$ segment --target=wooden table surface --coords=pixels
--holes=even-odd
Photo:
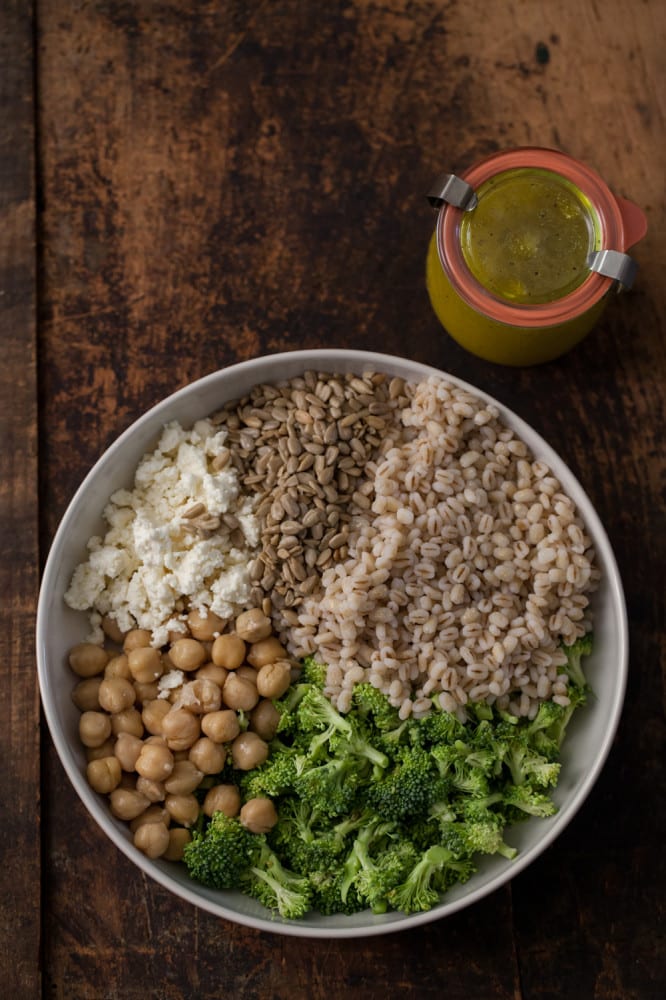
[[[345,0],[247,0],[4,0],[0,12],[0,220],[0,429],[1,648],[6,717],[1,731],[2,852],[0,912],[2,993],[12,998],[365,998],[407,997],[643,999],[664,996],[664,547],[664,329],[665,295],[664,126],[666,7],[657,0]],[[180,901],[140,874],[94,825],[66,779],[39,713],[33,634],[39,572],[59,520],[84,474],[116,436],[149,406],[194,378],[261,352],[326,346],[380,349],[426,362],[470,381],[516,410],[552,444],[581,480],[607,528],[623,576],[631,628],[631,667],[625,710],[607,766],[567,832],[526,871],[476,906],[412,932],[339,943],[287,938],[226,923]],[[615,299],[597,330],[565,358],[535,369],[508,369],[472,358],[439,329],[424,288],[424,251],[435,220],[423,196],[438,172],[462,169],[490,151],[523,144],[555,146],[593,165],[615,191],[640,203],[650,220],[647,238],[634,250],[640,269],[634,290]]]

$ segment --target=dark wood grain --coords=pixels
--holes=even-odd
[[[40,929],[39,709],[34,661],[33,621],[38,578],[36,344],[34,142],[32,4],[9,1],[0,10],[0,116],[3,122],[0,137],[0,338],[2,353],[0,368],[0,664],[3,678],[4,719],[0,729],[0,800],[2,804],[2,862],[0,866],[0,937],[3,942],[0,975],[7,996],[37,996],[40,982],[39,955]]]
[[[623,720],[606,768],[578,816],[554,846],[513,882],[473,908],[417,931],[353,942],[305,942],[230,925],[182,903],[142,875],[103,837],[76,798],[43,732],[43,994],[57,998],[314,997],[586,998],[644,1000],[661,996],[666,975],[664,931],[664,512],[664,74],[665,13],[658,0],[483,3],[479,0],[353,0],[329,3],[196,0],[45,0],[37,5],[38,174],[40,199],[39,430],[42,556],[77,485],[104,448],[144,409],[191,379],[256,353],[303,347],[344,346],[384,350],[428,362],[476,384],[519,412],[554,446],[577,474],[605,524],[622,572],[630,617],[632,667]],[[423,287],[425,249],[434,221],[422,194],[442,169],[460,170],[491,150],[528,143],[557,146],[595,167],[615,191],[639,202],[649,215],[649,235],[634,251],[640,267],[636,289],[614,301],[596,331],[564,359],[538,368],[510,371],[469,356],[440,330]],[[3,140],[1,275],[17,303],[0,303],[10,362],[0,379],[0,414],[11,448],[2,452],[3,547],[12,557],[2,570],[3,632],[12,636],[9,653],[12,708],[10,785],[22,784],[22,810],[5,873],[23,889],[24,944],[15,969],[27,997],[36,992],[37,796],[34,684],[20,673],[32,659],[29,629],[35,586],[35,443],[31,155],[32,31],[26,5],[4,5],[2,106],[16,141]]]

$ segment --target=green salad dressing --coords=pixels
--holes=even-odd
[[[477,191],[478,205],[463,215],[460,232],[462,253],[468,268],[479,283],[492,294],[511,303],[532,304],[550,302],[569,294],[583,282],[589,273],[587,262],[589,254],[600,247],[599,223],[591,204],[575,185],[552,171],[539,168],[520,168],[503,171],[482,184]]]

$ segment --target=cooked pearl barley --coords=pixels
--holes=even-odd
[[[544,462],[535,459],[495,411],[467,391],[434,378],[406,388],[410,404],[393,415],[392,431],[367,469],[374,498],[370,510],[358,509],[347,537],[348,557],[321,575],[321,586],[303,600],[296,622],[280,635],[293,657],[311,653],[328,664],[326,692],[342,712],[350,709],[350,689],[363,678],[387,694],[402,716],[425,711],[435,693],[446,709],[459,712],[471,695],[522,714],[534,714],[546,682],[527,693],[519,683],[521,665],[535,654],[562,655],[556,647],[585,633],[589,617],[585,611],[597,577],[588,540],[574,506]],[[583,600],[573,616],[563,602],[573,596]],[[505,673],[501,681],[483,679],[500,664]],[[381,584],[372,577],[379,568],[384,573]],[[518,702],[512,695],[521,687]]]

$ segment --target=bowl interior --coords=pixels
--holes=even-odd
[[[46,719],[60,760],[83,803],[105,833],[142,870],[172,892],[218,916],[257,928],[293,935],[324,938],[382,934],[411,927],[446,916],[482,898],[519,873],[547,847],[569,823],[591,789],[607,757],[620,716],[626,684],[628,640],[625,602],[616,562],[603,526],[578,481],[550,446],[520,418],[480,390],[449,375],[405,359],[367,352],[338,350],[312,350],[263,357],[215,372],[180,390],[151,409],[122,434],[93,467],[71,501],[53,541],[42,580],[37,617],[37,654],[40,689]],[[212,891],[193,883],[182,866],[163,861],[150,861],[133,846],[127,825],[114,819],[102,797],[93,792],[85,778],[85,756],[78,739],[78,711],[70,699],[74,680],[66,660],[69,648],[89,634],[87,615],[68,608],[63,599],[74,569],[84,557],[89,536],[103,532],[101,513],[114,490],[132,485],[135,468],[145,452],[153,448],[164,424],[174,419],[186,426],[218,409],[224,403],[245,394],[254,384],[293,377],[308,369],[341,373],[374,370],[415,380],[436,374],[497,405],[502,419],[525,441],[534,455],[546,461],[576,505],[593,540],[603,583],[593,597],[596,645],[585,670],[595,696],[573,719],[563,749],[561,779],[553,796],[560,809],[554,817],[527,821],[511,829],[507,839],[520,850],[513,862],[499,857],[484,858],[477,873],[465,884],[450,889],[440,904],[428,912],[412,915],[359,913],[352,916],[312,916],[294,922],[271,916],[259,903],[238,893]]]

